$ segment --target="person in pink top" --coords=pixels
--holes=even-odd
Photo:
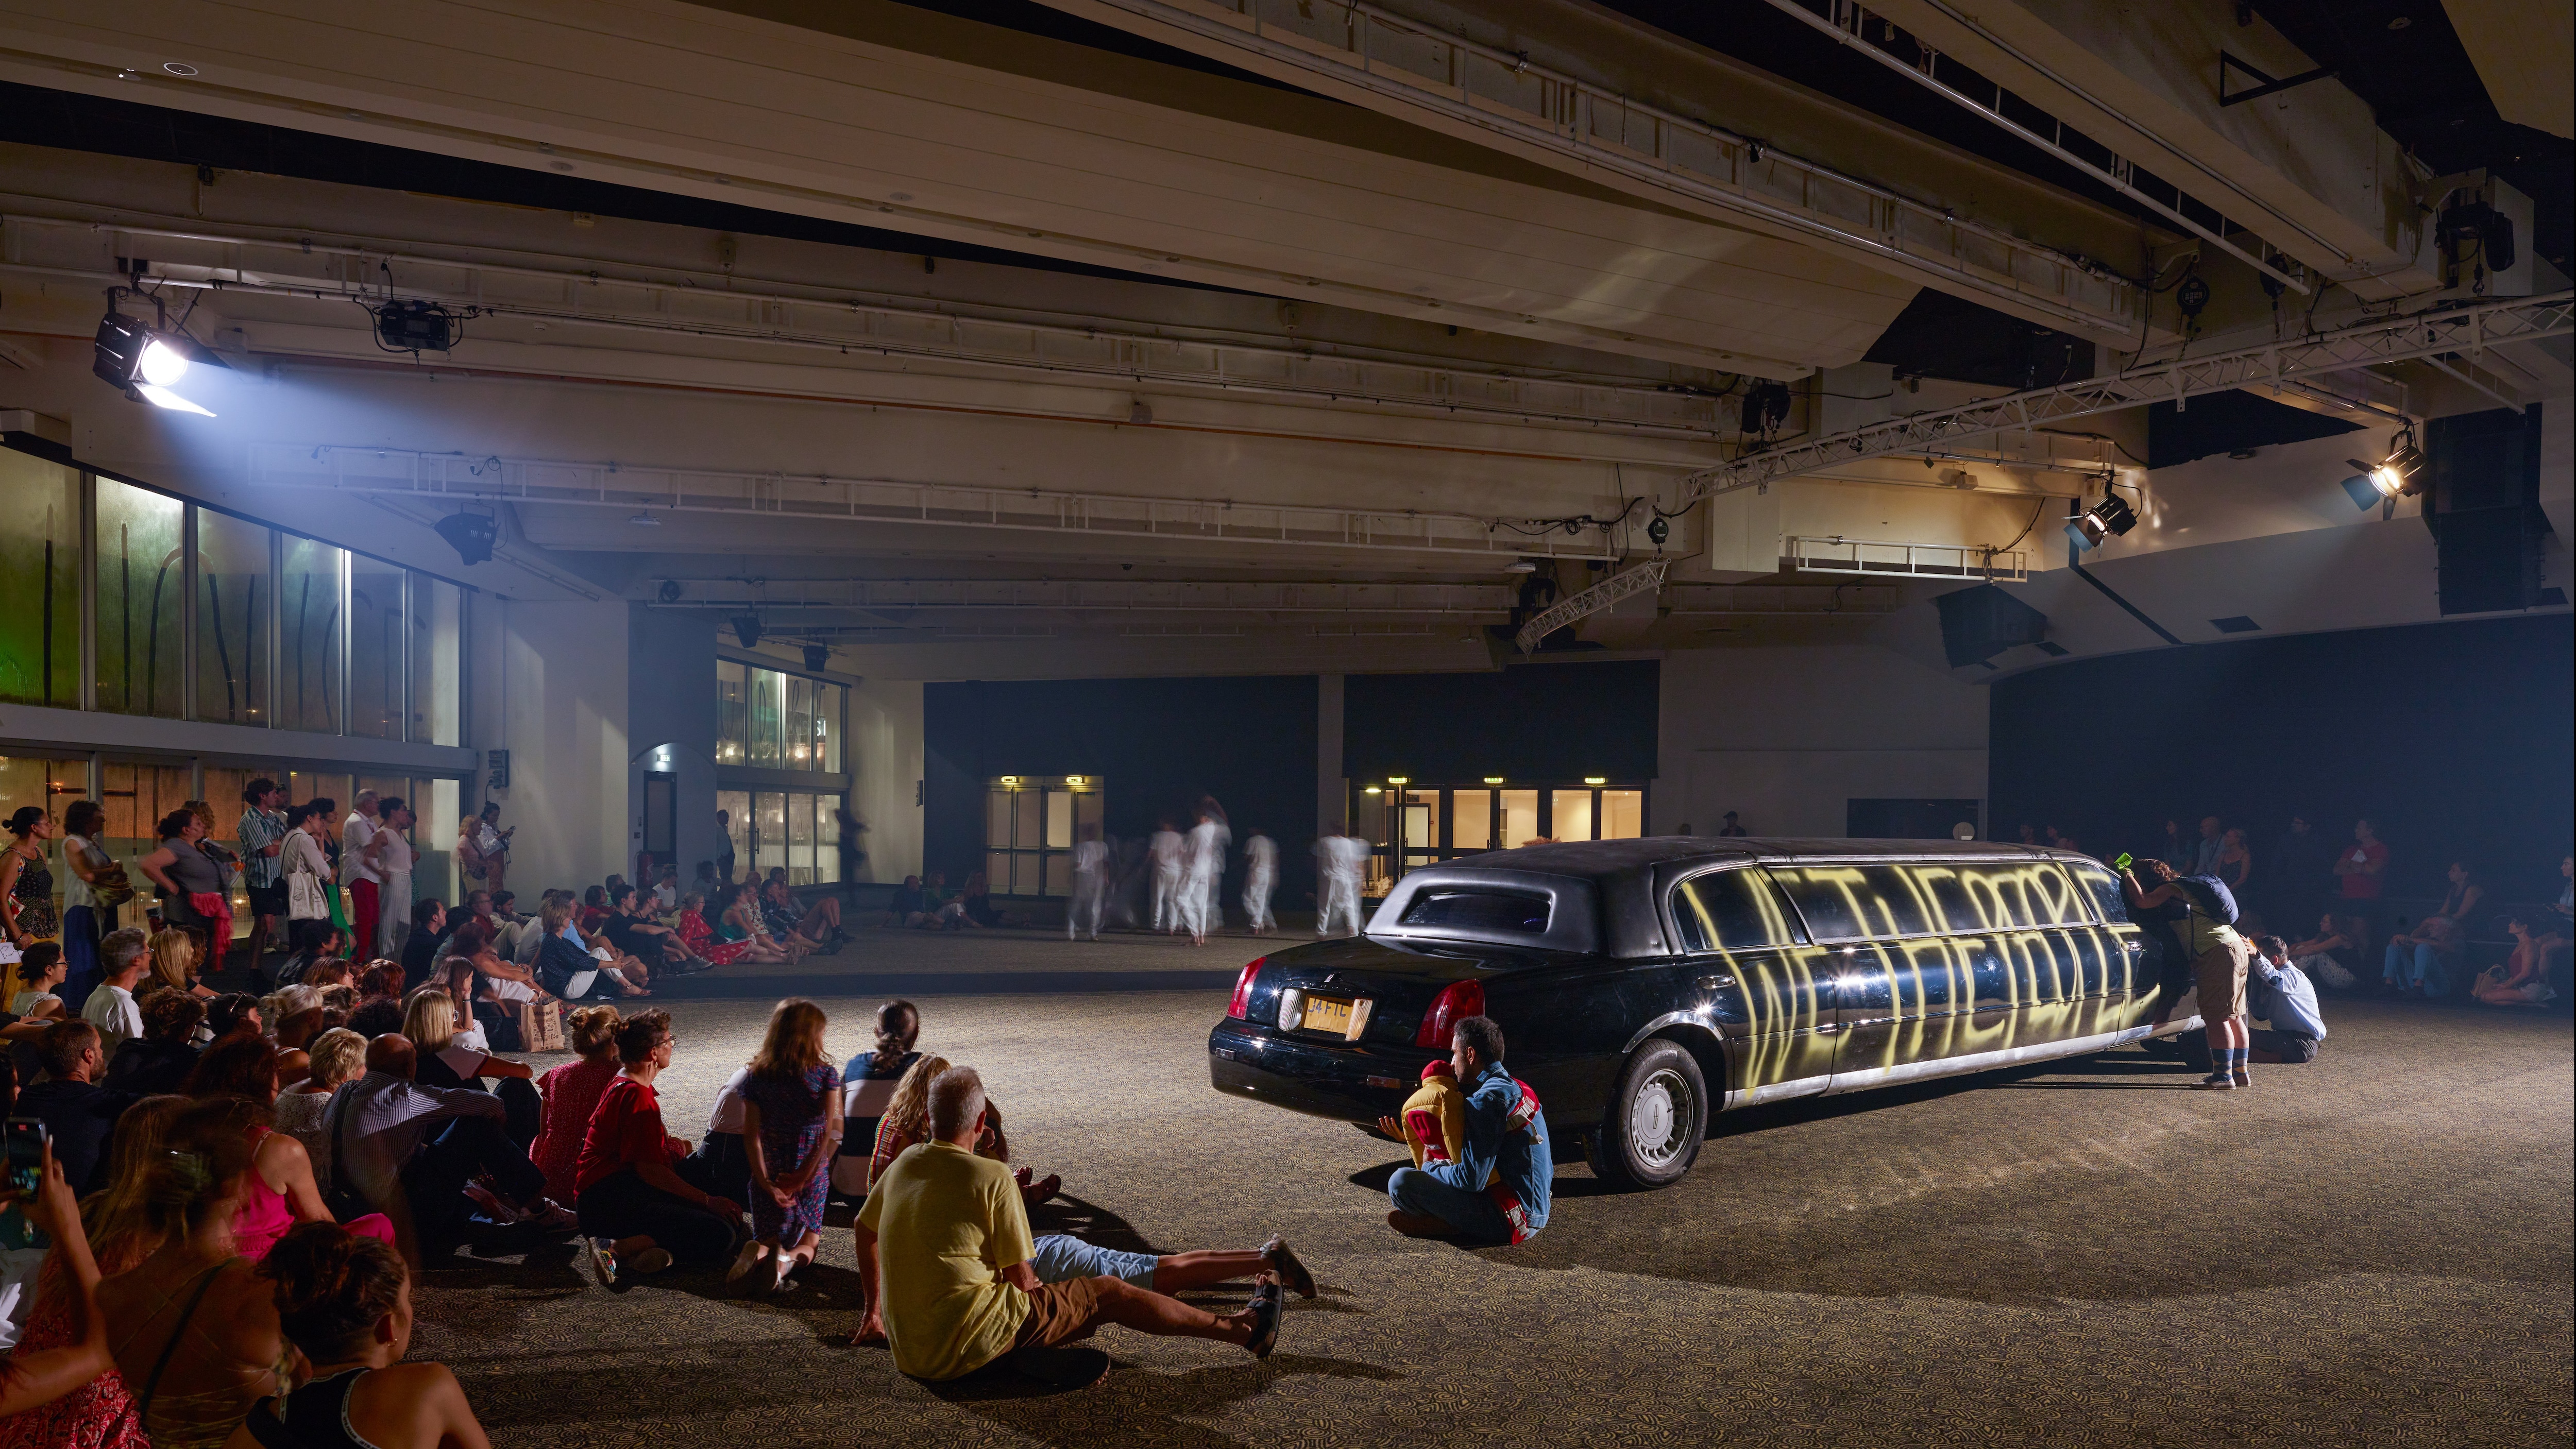
[[[258,1120],[247,1127],[254,1145],[252,1166],[233,1224],[234,1247],[240,1256],[259,1262],[297,1222],[334,1222],[320,1194],[306,1149],[297,1139]],[[182,1091],[193,1100],[228,1094],[249,1100],[265,1119],[274,1109],[279,1051],[272,1041],[260,1036],[238,1036],[209,1047],[191,1073]],[[392,1244],[394,1225],[384,1214],[368,1214],[345,1225],[349,1232]]]
[[[573,1009],[566,1018],[568,1040],[579,1059],[546,1072],[536,1083],[542,1106],[541,1128],[529,1151],[530,1160],[545,1174],[547,1195],[560,1203],[576,1199],[576,1171],[588,1126],[599,1100],[621,1071],[616,1040],[622,1017],[615,1006],[602,1005]]]

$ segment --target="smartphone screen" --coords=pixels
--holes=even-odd
[[[5,1122],[6,1164],[10,1185],[21,1196],[31,1195],[39,1188],[44,1151],[50,1135],[47,1126],[39,1119],[14,1117]]]

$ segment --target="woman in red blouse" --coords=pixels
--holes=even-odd
[[[718,1192],[712,1175],[666,1127],[652,1082],[670,1063],[674,1044],[668,1012],[651,1008],[622,1021],[615,1038],[622,1069],[603,1092],[589,1122],[575,1173],[581,1231],[589,1238],[594,1272],[611,1290],[625,1288],[624,1273],[657,1273],[674,1262],[719,1263],[731,1257],[741,1232],[742,1207]]]
[[[529,1151],[530,1160],[546,1174],[547,1195],[561,1202],[576,1198],[575,1176],[587,1129],[598,1102],[620,1070],[615,1038],[622,1022],[615,1006],[600,1005],[573,1009],[566,1018],[570,1043],[580,1059],[547,1071],[536,1083],[542,1107],[541,1128]]]

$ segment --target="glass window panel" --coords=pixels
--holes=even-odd
[[[1403,843],[1408,852],[1424,852],[1435,848],[1437,843],[1437,821],[1440,791],[1428,789],[1408,789],[1403,792]]]
[[[817,685],[817,731],[821,744],[821,770],[832,773],[840,773],[844,770],[842,739],[845,723],[847,687],[838,685]]]
[[[1604,790],[1600,792],[1601,815],[1598,839],[1632,839],[1642,837],[1642,790]]]
[[[837,795],[817,795],[812,797],[814,816],[814,831],[817,844],[814,875],[815,883],[838,884],[841,880],[837,813],[843,798]]]
[[[349,734],[371,738],[402,739],[405,712],[403,650],[406,638],[403,569],[360,555],[348,555],[351,644],[349,655]]]
[[[1553,792],[1550,838],[1560,841],[1580,841],[1593,839],[1593,792],[1589,790],[1560,790]]]
[[[1048,849],[1069,850],[1073,843],[1073,796],[1059,789],[1045,792],[1045,815],[1043,843]]]
[[[1489,790],[1459,790],[1453,792],[1450,832],[1451,849],[1461,852],[1478,852],[1490,849],[1492,841],[1492,811],[1494,792]]]
[[[996,851],[988,853],[985,870],[988,892],[995,894],[1011,894],[1012,854]]]
[[[719,765],[739,765],[747,763],[749,734],[746,666],[738,662],[720,660],[717,664],[718,719],[716,760]]]
[[[751,860],[750,835],[752,820],[751,796],[749,792],[719,790],[717,797],[718,810],[723,816],[722,824],[735,856],[734,879],[740,880],[745,867]]]
[[[1064,897],[1070,895],[1071,883],[1071,856],[1066,854],[1049,853],[1044,859],[1045,872],[1043,894],[1054,897]]]
[[[1030,789],[1016,792],[1011,796],[1013,820],[1012,834],[1015,846],[1022,848],[1033,848],[1040,844],[1042,796],[1040,791]]]
[[[1778,898],[1758,868],[1714,872],[1685,881],[1674,895],[1675,917],[1685,950],[1736,950],[1791,943],[1795,930]]]
[[[791,793],[786,798],[786,826],[788,846],[788,862],[791,885],[813,884],[814,857],[816,846],[813,815],[813,796],[805,793]]]
[[[286,537],[279,604],[281,618],[280,727],[327,733],[340,733],[342,587],[347,555],[343,550],[307,539]]]
[[[785,676],[775,670],[751,669],[750,674],[751,701],[750,714],[750,765],[763,768],[780,768]]]
[[[780,792],[755,792],[755,863],[758,873],[765,878],[769,869],[787,865],[787,845],[785,795]]]
[[[247,725],[267,725],[269,614],[274,606],[269,529],[202,509],[198,510],[197,719]]]
[[[1105,797],[1097,788],[1089,788],[1074,796],[1075,805],[1077,838],[1084,826],[1099,830],[1104,825]]]
[[[801,676],[787,676],[784,683],[785,695],[782,766],[790,769],[811,770],[820,766],[814,739],[814,682]]]
[[[2091,897],[2096,913],[2102,921],[2113,923],[2126,923],[2129,918],[2117,878],[2102,866],[2088,862],[2077,862],[2068,867]]]
[[[414,778],[409,798],[419,821],[411,833],[420,857],[415,865],[413,881],[415,898],[437,897],[453,905],[462,901],[465,887],[456,868],[454,849],[461,817],[461,783],[452,779]]]
[[[343,816],[353,801],[356,787],[350,775],[297,770],[280,777],[287,785],[290,805],[304,803],[317,799],[329,799],[337,804]],[[336,830],[336,817],[333,823]]]
[[[97,591],[97,700],[101,710],[175,718],[180,714],[182,678],[181,607],[185,585],[181,553],[182,505],[179,501],[103,478],[97,480],[97,535],[100,554]]]
[[[0,700],[64,708],[77,708],[80,699],[79,586],[80,510],[78,472],[14,450],[0,449]]]
[[[1926,894],[1897,866],[1811,866],[1772,868],[1772,874],[1797,905],[1815,939],[1820,942],[1924,934],[1932,929]]]
[[[1513,849],[1524,845],[1539,836],[1538,819],[1539,792],[1535,790],[1505,790],[1500,792],[1502,803],[1502,849]]]
[[[459,586],[417,572],[411,576],[411,741],[450,746],[460,744],[463,646],[463,591]]]

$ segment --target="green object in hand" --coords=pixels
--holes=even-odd
[[[2124,851],[2111,862],[2115,870],[2127,871],[2133,863],[2133,856]]]

